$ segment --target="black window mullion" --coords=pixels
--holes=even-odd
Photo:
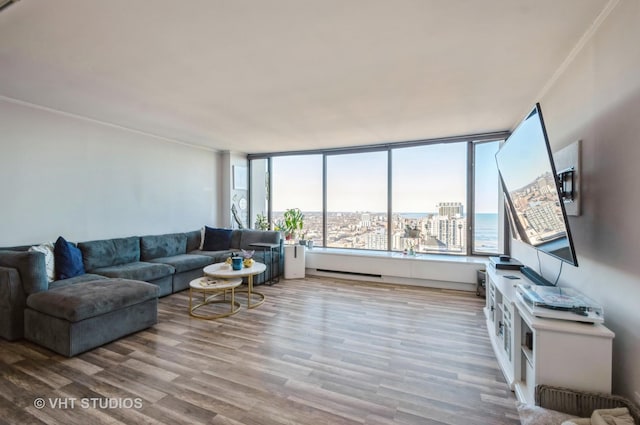
[[[474,142],[470,141],[467,144],[467,210],[466,225],[467,223],[466,236],[467,240],[466,247],[466,255],[472,255],[475,249],[474,244],[475,242],[473,236],[474,228],[473,230],[475,211],[475,153]]]
[[[393,208],[392,201],[392,185],[393,181],[392,176],[392,149],[388,149],[387,174],[387,239],[387,251],[391,252],[393,239],[392,230],[392,222],[393,224],[392,215]]]
[[[327,247],[327,156],[326,152],[323,156],[323,164],[322,177],[323,181],[322,184],[323,186],[322,191],[323,195],[322,206],[322,221],[323,247]]]

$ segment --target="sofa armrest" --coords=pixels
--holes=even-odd
[[[24,328],[24,311],[26,304],[26,298],[19,272],[16,268],[4,267],[0,267],[0,336],[8,340],[15,340],[23,338]]]
[[[608,409],[620,407],[627,407],[636,424],[640,424],[640,408],[629,400],[623,397],[615,395],[603,393],[573,390],[566,388],[543,385],[537,385],[535,392],[535,404],[541,407],[566,413],[580,417],[591,417],[593,411],[597,409]]]
[[[0,266],[17,269],[22,283],[23,290],[26,295],[48,290],[48,280],[46,272],[45,257],[43,253],[35,251],[25,251],[21,252],[15,251],[0,251]]]

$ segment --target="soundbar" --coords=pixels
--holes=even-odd
[[[535,284],[539,286],[556,286],[547,280],[531,268],[526,266],[522,266],[520,270],[522,274]]]
[[[513,258],[506,256],[493,256],[488,258],[491,263],[496,269],[509,270],[519,270],[524,265]]]

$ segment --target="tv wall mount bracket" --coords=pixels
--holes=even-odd
[[[564,202],[573,202],[575,199],[575,167],[570,167],[557,172],[557,178],[559,186],[561,190],[561,194]]]

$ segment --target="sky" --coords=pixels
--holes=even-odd
[[[394,212],[405,213],[436,212],[438,202],[461,202],[466,206],[466,143],[450,143],[398,149],[392,150],[393,184],[392,199]],[[350,154],[327,155],[327,185],[328,211],[360,211],[383,212],[387,211],[387,151]],[[273,157],[273,211],[282,211],[289,208],[299,208],[305,211],[322,211],[322,155]],[[476,175],[476,213],[498,213],[498,181],[494,155],[497,149],[497,142],[477,147],[476,160],[479,171]]]
[[[500,151],[497,157],[500,168],[509,192],[519,189],[535,181],[540,175],[552,171],[549,159],[548,151],[541,124],[537,114],[532,113],[510,136]]]

